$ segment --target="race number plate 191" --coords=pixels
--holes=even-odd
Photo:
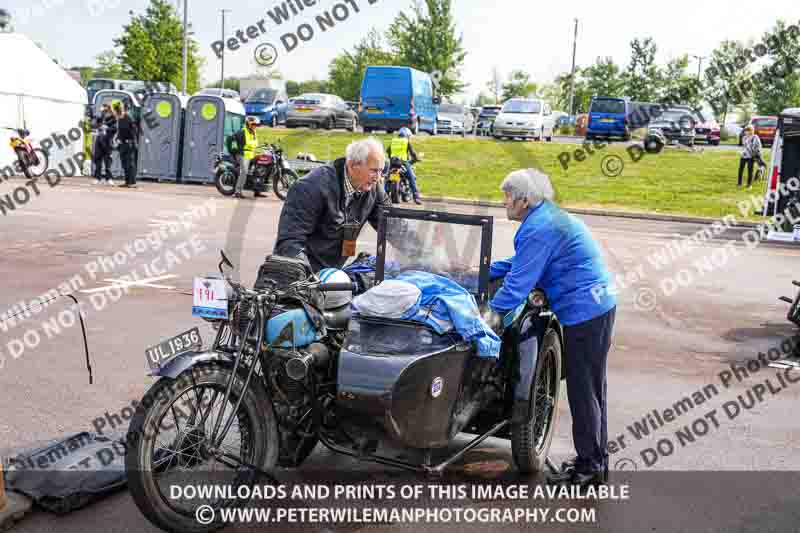
[[[193,300],[192,315],[207,318],[227,320],[228,318],[228,304],[226,288],[226,283],[223,279],[207,278],[194,278],[193,291]]]
[[[146,358],[149,365],[152,370],[157,370],[176,357],[184,353],[202,348],[202,341],[199,333],[199,329],[196,327],[191,329],[146,350]]]

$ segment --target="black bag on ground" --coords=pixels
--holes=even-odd
[[[6,489],[24,494],[45,510],[58,514],[65,514],[81,508],[125,487],[126,479],[124,460],[126,450],[125,443],[84,431],[9,459],[6,466]]]

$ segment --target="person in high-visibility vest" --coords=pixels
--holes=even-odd
[[[409,128],[404,127],[399,130],[397,137],[393,138],[389,148],[387,152],[389,157],[397,157],[402,161],[409,179],[410,187],[416,204],[421,204],[414,171],[412,165],[418,161],[417,156],[412,147],[410,141],[412,134]]]
[[[229,138],[228,145],[228,149],[232,156],[237,156],[239,165],[239,176],[236,183],[234,196],[238,198],[243,198],[242,191],[245,184],[251,161],[255,156],[255,151],[258,145],[256,133],[256,129],[260,122],[257,117],[248,116],[245,122],[245,127],[240,131],[234,134]],[[258,197],[266,196],[256,189],[255,196]],[[235,142],[236,147],[232,146]]]

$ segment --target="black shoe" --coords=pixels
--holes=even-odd
[[[548,484],[555,485],[570,484],[575,470],[574,464],[569,464],[565,461],[564,466],[560,472],[556,473],[551,473],[547,475],[546,480]]]
[[[238,199],[243,199],[244,197],[244,195],[240,192],[236,192],[235,194],[234,192],[234,197]]]
[[[570,484],[579,486],[583,489],[592,486],[604,485],[607,481],[607,470],[600,470],[602,471],[582,472],[574,471]]]
[[[262,198],[267,197],[267,195],[260,192],[256,192],[254,195],[254,197],[258,198]]]
[[[422,205],[422,202],[419,197],[415,197],[414,199],[414,203],[418,205]]]

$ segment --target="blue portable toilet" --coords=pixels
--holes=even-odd
[[[139,142],[138,165],[137,178],[176,182],[180,175],[180,166],[183,149],[184,115],[189,98],[178,94],[158,92],[148,95],[144,102],[140,124],[141,130]]]
[[[214,183],[214,158],[221,153],[228,153],[224,142],[227,137],[243,128],[245,119],[245,108],[240,101],[207,94],[198,94],[189,98],[185,111],[182,168],[182,182]]]

